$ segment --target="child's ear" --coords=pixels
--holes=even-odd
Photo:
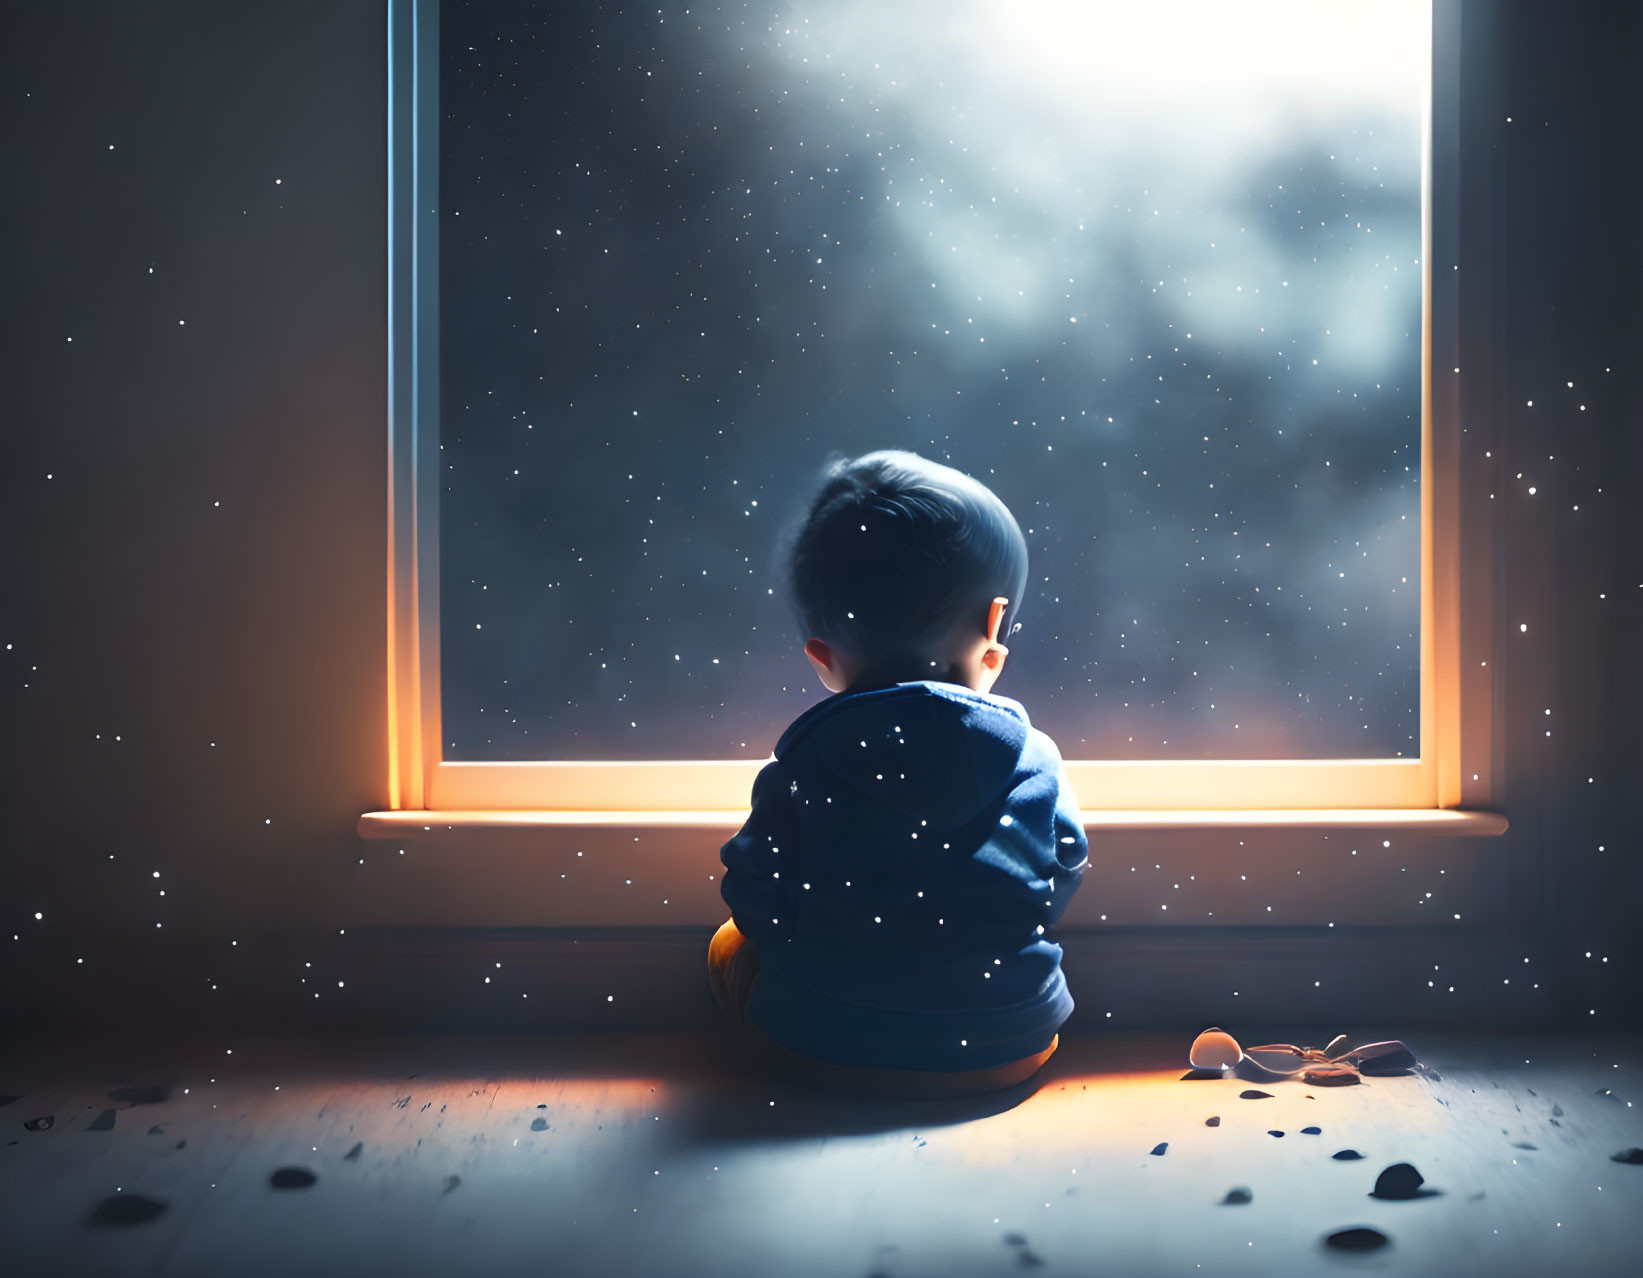
[[[837,668],[836,658],[827,644],[819,639],[811,638],[805,645],[804,652],[824,686],[831,692],[841,692],[844,686],[843,679]]]
[[[833,666],[833,656],[830,649],[826,643],[816,638],[812,638],[804,645],[804,652],[816,666],[820,670],[832,671]]]
[[[1007,647],[1001,644],[993,644],[982,655],[982,662],[985,667],[997,673],[1001,672],[1009,651]]]

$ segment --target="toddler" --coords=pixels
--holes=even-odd
[[[1056,747],[1013,699],[992,694],[1027,579],[1026,541],[1006,505],[981,482],[910,452],[883,449],[852,460],[834,454],[805,513],[778,546],[784,589],[806,642],[803,650],[831,695],[789,724],[754,783],[750,818],[722,850],[722,897],[732,913],[709,946],[714,995],[740,1029],[800,1074],[884,1094],[971,1094],[1021,1082],[1047,1060],[1074,1005],[1060,967],[1062,948],[1044,935],[1064,912],[1087,864],[1087,838]]]

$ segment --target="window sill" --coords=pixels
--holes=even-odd
[[[1504,815],[1486,811],[1451,809],[1224,809],[1220,810],[1104,810],[1083,812],[1084,827],[1092,835],[1102,831],[1235,830],[1378,830],[1425,835],[1489,837],[1505,834],[1509,823]],[[722,831],[727,838],[743,825],[747,810],[661,811],[563,810],[399,810],[366,812],[357,820],[357,833],[364,839],[397,839],[483,831],[582,828],[690,829]]]

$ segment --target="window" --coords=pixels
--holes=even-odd
[[[1462,553],[1486,554],[1486,528],[1464,525],[1454,365],[1459,292],[1436,272],[1458,256],[1459,100],[1453,77],[1430,72],[1460,64],[1458,16],[1421,0],[1341,10],[1302,6],[834,3],[618,14],[596,5],[498,6],[396,0],[391,11],[391,769],[395,808],[735,811],[783,726],[821,695],[773,589],[770,546],[827,451],[903,446],[976,474],[1003,496],[1029,536],[1032,580],[999,694],[1018,698],[1059,744],[1085,809],[1445,808],[1488,801],[1487,592],[1460,590]]]

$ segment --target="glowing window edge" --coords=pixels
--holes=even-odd
[[[1410,759],[1152,761],[1066,760],[1066,773],[1085,812],[1313,811],[1357,818],[1375,809],[1482,809],[1499,800],[1495,788],[1493,557],[1499,508],[1491,491],[1488,443],[1491,207],[1486,142],[1463,148],[1463,123],[1487,122],[1499,92],[1492,16],[1485,5],[1435,0],[1422,134],[1422,341],[1420,757]],[[745,810],[754,776],[768,760],[451,762],[442,760],[438,547],[438,0],[390,0],[388,12],[388,477],[387,648],[388,808],[442,812],[703,813]],[[1462,427],[1459,367],[1468,370],[1466,426]],[[1463,293],[1458,268],[1463,243],[1470,268]]]

